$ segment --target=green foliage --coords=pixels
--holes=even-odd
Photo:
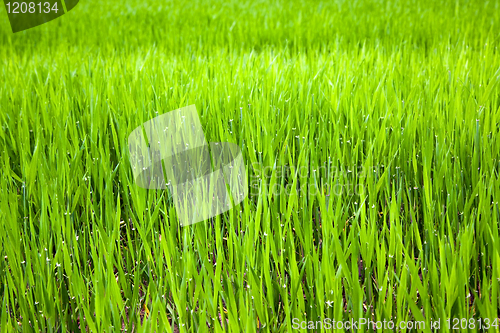
[[[289,332],[294,318],[305,320],[367,318],[374,320],[441,320],[441,329],[446,318],[499,318],[500,299],[499,176],[500,156],[500,1],[491,1],[239,1],[199,1],[195,2],[113,1],[99,2],[88,0],[54,22],[13,35],[7,25],[5,9],[0,9],[0,243],[0,331],[39,332],[112,332],[122,330],[141,332]],[[180,228],[169,192],[136,187],[128,158],[127,135],[136,127],[159,114],[195,103],[208,140],[236,142],[242,149],[249,170],[250,195],[240,206],[212,220]]]

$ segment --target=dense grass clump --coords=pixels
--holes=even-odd
[[[26,332],[113,332],[121,330],[131,332],[287,332],[293,330],[293,320],[360,319],[426,322],[418,331],[430,332],[430,321],[440,319],[442,332],[449,331],[446,319],[461,318],[493,321],[500,316],[500,211],[498,203],[500,196],[500,1],[289,1],[104,1],[82,1],[76,8],[54,22],[13,35],[2,6],[0,13],[0,330]],[[249,196],[240,206],[211,220],[180,228],[169,192],[136,187],[129,162],[127,138],[131,131],[154,116],[195,103],[208,141],[227,141],[239,144],[248,167]]]

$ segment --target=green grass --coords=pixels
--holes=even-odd
[[[290,332],[293,318],[312,319],[426,320],[425,332],[430,332],[428,320],[441,318],[441,331],[447,332],[447,318],[500,318],[499,172],[500,160],[500,1],[338,1],[334,2],[276,1],[201,1],[197,2],[111,1],[82,1],[75,9],[54,22],[13,35],[3,6],[0,11],[0,331],[4,332],[113,332],[123,330],[139,332]],[[131,131],[154,116],[195,103],[208,140],[238,143],[248,164],[249,197],[238,207],[212,220],[180,228],[169,192],[136,187],[129,162],[127,138]]]

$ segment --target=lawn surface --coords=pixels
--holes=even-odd
[[[447,318],[466,318],[471,332],[490,321],[490,332],[499,332],[492,324],[500,315],[500,207],[500,1],[264,1],[105,1],[83,0],[71,12],[48,24],[12,35],[4,6],[0,10],[0,324],[1,332],[133,332],[290,332],[297,321],[326,319],[417,320],[427,323],[417,331],[430,332],[430,320],[440,319],[442,332],[448,332]],[[208,141],[229,141],[240,146],[248,169],[249,195],[241,205],[208,221],[181,228],[169,191],[141,189],[135,185],[128,154],[128,135],[137,127],[155,116],[192,104],[196,105]]]

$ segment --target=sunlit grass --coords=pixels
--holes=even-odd
[[[200,2],[188,4],[141,1],[97,3],[83,0],[74,10],[50,24],[12,35],[3,8],[0,12],[0,257],[0,331],[106,331],[273,332],[292,331],[292,318],[304,320],[367,318],[374,320],[442,320],[441,331],[449,331],[444,323],[449,318],[498,318],[500,269],[499,222],[500,84],[500,3],[496,1],[365,1],[321,3],[288,2]],[[228,141],[240,145],[249,170],[250,195],[240,206],[212,220],[180,228],[169,192],[136,187],[128,158],[128,134],[154,116],[195,103],[208,141]]]

